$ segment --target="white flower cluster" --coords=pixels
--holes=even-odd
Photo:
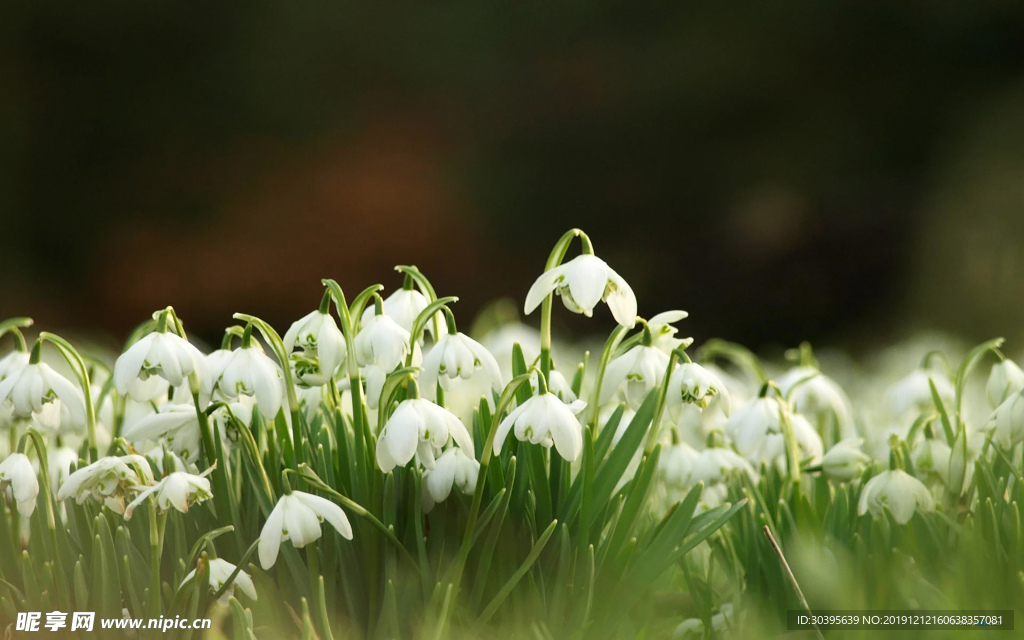
[[[206,353],[190,342],[172,308],[159,311],[138,330],[108,372],[71,367],[79,385],[41,360],[40,349],[21,348],[0,359],[0,427],[45,439],[52,445],[33,462],[24,439],[0,464],[0,484],[22,517],[33,518],[44,481],[53,486],[53,499],[117,511],[127,520],[144,504],[160,518],[210,500],[220,518],[228,517],[217,499],[237,490],[226,481],[228,468],[253,469],[259,485],[262,528],[256,549],[264,571],[275,566],[285,540],[302,549],[322,538],[324,521],[347,540],[355,534],[343,507],[372,519],[333,487],[312,482],[307,460],[366,453],[358,473],[394,474],[386,482],[413,479],[424,512],[473,495],[478,509],[486,464],[528,451],[571,480],[585,468],[584,452],[599,442],[612,448],[638,442],[631,424],[646,416],[643,438],[615,492],[627,483],[646,455],[661,447],[656,484],[668,507],[700,484],[704,509],[736,498],[752,483],[781,476],[808,484],[816,473],[855,489],[859,514],[906,522],[970,488],[975,462],[998,446],[1010,451],[1024,440],[1024,371],[1000,352],[982,394],[989,404],[982,412],[973,398],[963,407],[964,383],[931,355],[918,368],[865,375],[849,364],[823,370],[806,347],[792,366],[773,370],[736,345],[708,343],[690,359],[691,338],[676,337],[687,312],[673,309],[642,319],[632,290],[580,233],[584,253],[567,261],[562,243],[525,296],[525,314],[542,309],[540,331],[510,322],[478,340],[458,330],[450,305],[455,298],[438,298],[419,272],[407,266],[404,286],[383,298],[372,286],[351,305],[330,284],[319,308],[295,321],[282,337],[257,318],[238,314],[241,324],[228,329],[219,349]],[[569,311],[589,317],[603,301],[618,325],[598,365],[586,360],[577,369],[557,369],[552,353],[570,354],[572,345],[551,343],[551,307],[556,296]],[[209,563],[210,587],[219,591],[231,576],[244,595],[257,598],[250,575],[215,557]],[[296,475],[333,499],[290,488]],[[270,459],[282,473],[270,479],[262,465]],[[677,636],[704,629],[691,621]],[[41,455],[50,475],[36,470]]]

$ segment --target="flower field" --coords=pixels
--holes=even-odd
[[[940,340],[845,356],[803,344],[768,362],[736,343],[684,339],[686,311],[648,309],[580,229],[561,236],[528,292],[512,292],[526,316],[479,322],[472,338],[456,302],[414,266],[399,266],[391,288],[376,284],[353,295],[328,279],[318,306],[282,333],[256,316],[237,312],[218,349],[205,352],[189,341],[186,320],[168,306],[132,331],[119,355],[80,348],[20,317],[0,323],[7,350],[0,361],[0,450],[0,625],[18,638],[33,631],[76,637],[309,638],[718,638],[907,636],[963,637],[966,631],[788,629],[788,611],[1016,611],[1024,610],[1024,375],[998,338],[966,350]],[[593,335],[615,327],[600,343],[551,336],[555,313],[592,315]],[[175,620],[170,629],[101,629],[99,620]],[[94,612],[95,629],[71,629],[73,612]],[[209,629],[186,629],[176,621],[209,619]],[[66,614],[65,625],[46,627],[53,612]]]

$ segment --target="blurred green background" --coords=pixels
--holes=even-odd
[[[463,323],[498,294],[522,299],[556,238],[571,225],[586,228],[601,255],[632,283],[646,317],[669,307],[690,310],[683,334],[727,337],[756,347],[810,340],[843,344],[893,339],[917,328],[938,328],[971,337],[1020,336],[1024,323],[1024,4],[1009,1],[922,3],[841,0],[825,3],[393,3],[379,4],[254,2],[236,6],[182,3],[27,3],[4,6],[0,23],[0,316],[31,315],[50,329],[78,328],[117,340],[153,310],[172,303],[194,332],[215,341],[235,310],[256,313],[282,328],[317,304],[324,275],[353,291],[378,280],[393,288],[395,263],[417,263],[443,294],[459,294]],[[557,314],[562,331],[600,326]]]

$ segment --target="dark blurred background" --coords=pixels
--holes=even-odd
[[[77,328],[118,341],[153,310],[173,303],[192,331],[215,341],[235,310],[253,312],[283,328],[318,303],[321,277],[334,276],[352,293],[375,281],[396,287],[395,263],[417,263],[443,293],[461,295],[458,311],[465,323],[497,294],[523,299],[554,241],[571,225],[586,228],[602,256],[634,286],[644,316],[672,307],[690,310],[683,334],[726,337],[756,346],[813,341],[846,344],[895,338],[917,328],[939,328],[969,337],[1020,336],[1024,321],[1024,6],[1016,1],[938,3],[837,0],[775,3],[366,3],[25,3],[3,7],[0,32],[0,316],[31,315],[48,328]],[[556,315],[561,330],[603,327],[562,313]]]

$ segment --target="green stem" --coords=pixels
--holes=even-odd
[[[515,394],[523,384],[529,384],[530,373],[525,373],[512,380],[503,391],[500,397],[483,447],[477,484],[474,491],[472,504],[463,536],[463,540],[456,565],[453,569],[455,573],[453,584],[458,588],[474,537],[489,466],[492,455],[494,440],[503,415],[515,398]]]
[[[590,418],[589,423],[594,434],[598,434],[598,423],[599,419],[601,390],[606,369],[619,344],[630,328],[619,325],[611,333],[602,351],[594,383],[593,393],[588,401],[592,405],[587,407],[590,411]]]
[[[266,322],[252,315],[241,313],[235,313],[232,318],[249,323],[259,330],[280,363],[286,392],[286,397],[292,423],[293,433],[293,447],[296,465],[303,461],[303,452],[301,439],[301,413],[295,389],[289,357],[279,334]],[[268,416],[268,420],[274,420],[277,416]],[[243,347],[245,339],[243,334]]]
[[[306,555],[310,578],[310,585],[321,632],[326,640],[334,640],[330,627],[326,605],[326,597],[320,568],[319,551],[315,542],[306,546]]]
[[[646,438],[645,451],[648,455],[652,452],[657,443],[662,419],[667,401],[669,384],[672,373],[680,357],[685,357],[684,353],[678,350],[673,350],[670,355],[668,364],[659,391],[652,422]]]
[[[551,330],[552,308],[554,291],[546,296],[542,303],[541,312],[540,339],[540,366],[546,378],[549,375],[551,368]],[[573,228],[564,234],[555,245],[550,254],[544,270],[546,272],[559,266],[564,259],[572,240],[579,236],[583,248],[582,253],[593,255],[593,246],[588,236],[581,229]]]
[[[44,331],[40,333],[38,341],[48,341],[56,346],[70,366],[78,379],[83,392],[88,434],[90,462],[98,460],[98,453],[96,433],[96,418],[89,377],[88,370],[82,357],[72,345],[60,336]]]
[[[155,498],[150,498],[148,508],[150,535],[150,545],[151,557],[149,595],[150,616],[155,618],[162,614],[162,604],[160,588],[160,580],[163,540],[167,513],[157,514],[157,502]]]

